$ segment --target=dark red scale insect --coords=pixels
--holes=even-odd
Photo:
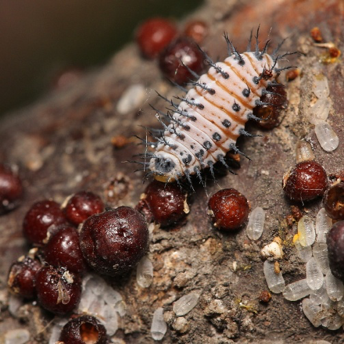
[[[83,224],[80,234],[80,247],[85,259],[92,268],[100,274],[114,277],[127,272],[135,266],[147,251],[149,235],[146,222],[143,216],[137,211],[129,207],[122,206],[118,208],[104,212],[100,214],[89,217]]]
[[[10,268],[8,278],[8,286],[12,293],[16,294],[25,298],[31,299],[35,297],[36,293],[36,276],[38,272],[42,266],[41,262],[35,256],[35,254],[31,254],[31,250],[28,255],[29,256],[19,258],[17,262],[13,263]]]
[[[82,290],[80,277],[70,272],[64,268],[55,268],[52,266],[45,266],[40,269],[36,276],[36,284],[37,298],[40,305],[47,310],[55,314],[63,315],[72,311],[78,304],[80,300]]]
[[[69,321],[63,328],[60,335],[59,342],[66,344],[84,344],[88,343],[93,344],[106,344],[110,343],[106,333],[106,329],[95,317],[87,315],[83,315]]]
[[[143,23],[138,29],[136,35],[136,39],[140,49],[143,55],[148,58],[154,58],[177,36],[178,32],[176,25],[172,22],[166,19],[162,18],[151,18]]]
[[[323,195],[326,189],[328,184],[328,180],[326,172],[322,166],[318,163],[314,161],[302,161],[284,175],[282,183],[283,183],[283,189],[286,195],[292,200],[303,202],[304,201],[308,201]]]
[[[74,227],[70,226],[65,226],[57,231],[54,235],[52,235],[44,249],[45,254],[44,255],[47,262],[52,265],[56,267],[65,267],[70,271],[76,273],[82,273],[86,268],[86,264],[83,257],[80,247],[79,240],[79,235],[77,231]]]
[[[49,236],[56,232],[61,225],[68,224],[68,221],[60,207],[60,206],[57,202],[50,200],[45,200],[34,203],[27,213],[24,219],[23,224],[23,231],[24,235],[29,242],[36,245],[41,246],[47,242],[49,238]]]
[[[341,179],[340,181],[335,183],[329,188],[325,191],[323,198],[323,204],[325,209],[327,213],[332,219],[337,220],[344,220],[344,183]]]
[[[64,210],[66,216],[69,221],[76,225],[78,225],[83,222],[92,215],[100,213],[104,210],[104,206],[103,202],[99,196],[91,192],[85,191],[80,191],[72,196],[68,201]]]
[[[189,89],[184,97],[176,97],[181,103],[163,98],[171,105],[167,114],[157,110],[156,116],[163,126],[161,131],[154,131],[157,142],[143,141],[147,148],[153,148],[154,152],[145,152],[142,156],[145,161],[141,162],[144,171],[148,171],[147,176],[151,175],[157,180],[164,182],[171,182],[185,177],[191,183],[190,175],[197,175],[202,182],[201,169],[208,168],[214,177],[214,163],[219,162],[228,167],[225,158],[226,153],[230,151],[244,155],[236,146],[236,140],[240,135],[253,136],[245,130],[245,125],[248,120],[263,121],[252,113],[256,106],[275,105],[260,100],[263,95],[276,94],[268,89],[273,86],[281,86],[276,80],[281,71],[292,67],[279,67],[278,62],[285,57],[294,53],[277,54],[283,42],[277,47],[271,55],[266,52],[271,41],[267,40],[262,50],[259,49],[259,27],[255,36],[256,42],[254,51],[250,51],[252,35],[249,40],[248,51],[243,53],[237,51],[225,33],[225,37],[229,56],[222,62],[213,62],[205,52],[201,51],[205,60],[210,66],[208,72],[199,76],[189,68],[189,72],[198,80],[191,83],[193,87]],[[162,117],[168,120],[168,124],[163,121]]]
[[[214,221],[214,226],[223,230],[230,231],[235,230],[239,228],[247,221],[249,212],[249,205],[246,197],[236,190],[231,188],[227,189],[224,189],[217,192],[209,199],[208,205],[212,216]]]
[[[23,191],[22,183],[18,175],[12,171],[9,167],[5,165],[0,163],[0,215],[9,211],[17,207],[19,204],[20,199],[22,195]]]

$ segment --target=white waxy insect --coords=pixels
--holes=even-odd
[[[337,135],[329,124],[325,122],[321,122],[315,125],[315,132],[320,145],[321,145],[322,149],[326,151],[327,152],[331,152],[335,150],[338,147],[339,143],[339,139]]]
[[[285,289],[283,293],[283,295],[287,300],[292,301],[296,301],[310,294],[312,291],[309,286],[306,279],[303,279],[298,281],[291,283],[285,287]]]
[[[194,292],[188,293],[190,294],[185,295],[175,302],[173,306],[173,310],[177,316],[182,316],[188,313],[197,305],[200,294]]]
[[[314,224],[312,220],[309,216],[305,215],[299,220],[298,225],[298,239],[301,245],[305,247],[310,246],[314,243],[315,239],[315,231]]]
[[[153,265],[151,261],[148,257],[143,257],[138,264],[137,269],[136,276],[136,280],[139,286],[143,288],[148,288],[151,284],[153,280]]]
[[[344,288],[342,281],[335,277],[332,273],[330,269],[329,269],[326,274],[326,280],[325,278],[326,284],[327,294],[332,301],[339,301],[343,298]]]
[[[316,219],[316,226],[317,242],[326,242],[326,235],[332,226],[332,222],[331,218],[327,215],[326,210],[322,207],[317,214]]]
[[[285,288],[285,282],[283,276],[281,272],[276,273],[275,266],[275,264],[266,260],[263,267],[265,278],[269,288],[273,293],[282,293]]]
[[[321,306],[317,304],[312,302],[309,298],[305,298],[302,302],[302,308],[304,313],[308,319],[315,327],[319,327],[321,324],[322,315],[321,310]]]
[[[263,232],[264,228],[265,220],[265,211],[260,207],[256,207],[249,215],[249,221],[246,229],[246,233],[248,237],[252,240],[258,240],[261,236]]]
[[[296,146],[296,161],[297,163],[305,161],[314,160],[315,158],[311,145],[308,142],[304,141],[299,141]]]
[[[151,327],[151,334],[153,339],[157,341],[161,341],[164,336],[167,330],[167,325],[165,321],[164,322],[163,311],[163,307],[162,309],[161,307],[156,309],[153,315],[153,317]]]
[[[317,290],[321,288],[323,284],[324,278],[323,279],[323,274],[319,265],[317,261],[313,256],[306,264],[306,278],[308,286],[313,290]]]

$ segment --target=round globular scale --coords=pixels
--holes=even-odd
[[[82,287],[81,286],[81,280],[79,276],[74,274],[63,268],[56,268],[52,266],[45,266],[40,269],[36,276],[36,282],[37,298],[40,305],[47,310],[55,314],[62,315],[69,313],[77,306],[80,300]]]
[[[59,204],[54,201],[50,200],[44,200],[34,204],[27,213],[24,219],[23,224],[23,231],[24,235],[29,242],[38,245],[42,245],[46,243],[52,233],[60,226],[68,223],[67,219],[61,209]]]
[[[135,266],[145,254],[148,248],[149,233],[147,227],[144,217],[137,211],[129,207],[120,207],[113,210],[110,210],[97,215],[93,215],[84,222],[80,234],[80,245],[84,258],[93,269],[101,274],[114,277],[122,273],[127,272]]]
[[[344,220],[344,181],[339,181],[341,182],[336,183],[326,190],[323,197],[323,204],[325,209],[327,213],[332,219],[337,220]]]
[[[30,253],[28,256],[24,257],[11,265],[9,272],[8,279],[8,286],[10,291],[17,295],[30,299],[34,298],[36,294],[36,288],[35,290],[36,282],[36,276],[41,267],[41,262],[33,256],[31,258]]]
[[[255,107],[253,110],[254,115],[262,119],[261,121],[257,122],[258,126],[263,129],[272,129],[279,125],[280,121],[280,114],[282,110],[286,108],[288,103],[287,96],[284,85],[276,85],[274,86],[267,86],[266,91],[271,92],[262,95],[260,99],[263,103],[267,103],[270,105],[263,105]]]
[[[219,228],[223,230],[229,231],[234,230],[239,228],[247,221],[249,212],[249,205],[246,197],[236,190],[231,188],[221,190],[214,194],[210,199],[208,205],[212,216],[214,221],[214,226]]]
[[[153,216],[155,222],[161,224],[161,226],[165,227],[175,223],[181,220],[189,212],[189,208],[187,202],[187,193],[178,186],[177,183],[170,183],[168,184],[157,181],[153,181],[153,182],[149,184],[145,191],[145,196],[143,200],[145,201]]]
[[[335,223],[328,233],[327,236],[327,241],[329,262],[332,274],[343,281],[344,281],[344,221],[340,221]]]
[[[183,84],[188,82],[193,76],[189,69],[197,73],[201,72],[204,67],[204,57],[202,53],[198,48],[195,42],[191,38],[181,37],[170,43],[161,54],[159,58],[159,65],[160,69],[166,77],[178,84]]]
[[[188,22],[184,30],[184,35],[190,37],[196,42],[199,44],[202,43],[202,42],[207,35],[209,31],[209,29],[208,24],[201,20],[194,20],[189,22]]]
[[[105,328],[95,317],[87,315],[82,316],[78,317],[71,320],[64,326],[59,337],[59,341],[65,344],[108,344],[109,340]]]
[[[12,171],[13,170],[4,164],[0,164],[0,215],[9,211],[10,211],[18,206],[20,201],[23,191],[22,183],[18,175]]]
[[[157,56],[177,35],[178,31],[175,24],[167,19],[161,18],[151,18],[140,25],[136,33],[136,40],[141,52],[145,57],[149,58],[153,58]]]
[[[62,266],[66,268],[70,271],[76,273],[80,273],[84,271],[86,267],[80,247],[79,240],[79,235],[76,229],[70,226],[67,226],[60,229],[53,235],[51,237],[45,247],[45,258],[48,263],[56,267]]]
[[[292,169],[286,173],[283,177],[283,189],[285,193],[291,200],[300,201],[308,201],[323,195],[328,184],[327,174],[323,167],[318,163],[314,161],[304,161],[299,163]]]
[[[100,213],[104,210],[104,204],[100,197],[94,193],[85,191],[81,191],[73,195],[68,201],[64,209],[66,216],[73,224],[78,225],[83,222],[92,215]]]

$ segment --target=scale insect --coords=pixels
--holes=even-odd
[[[236,147],[236,140],[240,135],[253,136],[245,130],[245,125],[248,120],[262,121],[262,119],[254,115],[252,111],[256,106],[273,105],[259,100],[263,95],[276,93],[266,90],[268,86],[281,86],[276,79],[282,70],[292,68],[291,66],[280,68],[277,63],[284,57],[295,53],[277,54],[284,41],[280,43],[270,56],[267,52],[270,40],[267,40],[262,50],[259,50],[259,26],[255,38],[255,50],[251,52],[252,31],[250,36],[247,51],[240,54],[235,48],[227,34],[223,34],[227,44],[228,56],[224,61],[214,63],[207,54],[203,52],[206,62],[211,66],[205,74],[198,76],[190,70],[197,80],[191,82],[192,88],[188,89],[184,97],[174,97],[181,102],[179,103],[159,95],[169,103],[167,114],[154,108],[156,115],[163,128],[159,130],[150,130],[156,141],[142,140],[146,147],[145,153],[142,154],[144,170],[157,180],[166,183],[180,180],[186,178],[192,186],[191,175],[196,175],[203,184],[201,170],[208,168],[214,178],[214,164],[219,161],[228,168],[224,157],[229,150],[247,156]],[[148,151],[148,147],[154,148],[153,152]]]

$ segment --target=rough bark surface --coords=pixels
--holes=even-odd
[[[265,40],[271,26],[270,37],[275,44],[288,36],[282,51],[300,51],[301,55],[290,58],[289,64],[297,65],[301,70],[301,77],[288,83],[281,78],[288,92],[289,106],[279,127],[271,131],[260,131],[251,126],[250,131],[264,136],[247,139],[239,138],[239,146],[252,160],[243,159],[236,175],[228,174],[214,182],[209,182],[206,191],[201,187],[197,188],[186,223],[170,230],[154,229],[149,255],[154,265],[154,278],[152,286],[145,290],[137,286],[134,272],[123,281],[115,281],[114,285],[121,294],[127,306],[127,314],[120,320],[119,329],[114,337],[114,343],[153,343],[150,332],[152,316],[156,308],[163,307],[168,328],[162,343],[303,343],[308,340],[326,340],[332,343],[344,343],[343,330],[333,331],[313,327],[303,314],[299,302],[289,302],[280,295],[273,294],[269,304],[259,304],[258,297],[262,291],[267,290],[260,253],[261,248],[278,236],[282,238],[285,255],[279,262],[287,284],[305,277],[305,264],[300,261],[292,244],[294,230],[287,227],[285,218],[290,212],[290,203],[284,196],[281,184],[283,174],[295,164],[295,145],[301,138],[311,141],[317,161],[321,163],[329,174],[343,171],[344,141],[344,111],[343,90],[344,66],[340,58],[337,63],[325,64],[319,61],[325,50],[314,45],[309,32],[315,25],[321,29],[325,42],[334,42],[343,52],[344,46],[343,5],[341,1],[286,0],[265,1],[210,0],[194,13],[193,18],[202,19],[209,23],[210,33],[202,45],[213,59],[223,59],[227,54],[222,32],[228,32],[238,51],[245,51],[250,30],[261,24],[261,41]],[[0,160],[18,165],[25,187],[25,196],[20,207],[8,215],[0,217],[1,292],[4,311],[1,315],[0,334],[10,329],[28,327],[32,336],[32,342],[46,342],[49,337],[49,323],[51,317],[29,302],[23,310],[24,324],[12,318],[6,309],[6,276],[10,263],[28,250],[21,231],[22,219],[33,201],[50,198],[62,203],[65,197],[78,190],[87,189],[100,194],[110,207],[122,205],[135,206],[145,187],[142,183],[143,174],[135,173],[132,165],[124,162],[143,149],[132,142],[121,149],[114,149],[110,139],[119,135],[145,137],[146,133],[142,126],[158,126],[149,103],[163,110],[165,103],[155,95],[154,89],[170,98],[179,91],[162,78],[156,63],[142,59],[134,42],[119,52],[103,67],[86,75],[77,83],[67,89],[52,93],[36,104],[15,113],[2,121],[0,129]],[[244,230],[231,234],[224,234],[213,228],[207,214],[207,196],[225,187],[233,187],[245,195],[253,208],[260,205],[268,213],[262,238],[254,243],[248,239]],[[328,121],[339,136],[340,144],[335,152],[327,153],[322,150],[314,134],[314,126],[310,122],[314,97],[312,87],[318,74],[322,74],[328,79],[332,104]],[[139,107],[124,115],[117,113],[116,105],[123,92],[134,83],[143,84],[148,95]],[[179,327],[172,309],[173,302],[191,291],[201,292],[201,296],[195,308],[185,316],[185,325]],[[314,218],[322,202],[317,200],[300,207]]]

